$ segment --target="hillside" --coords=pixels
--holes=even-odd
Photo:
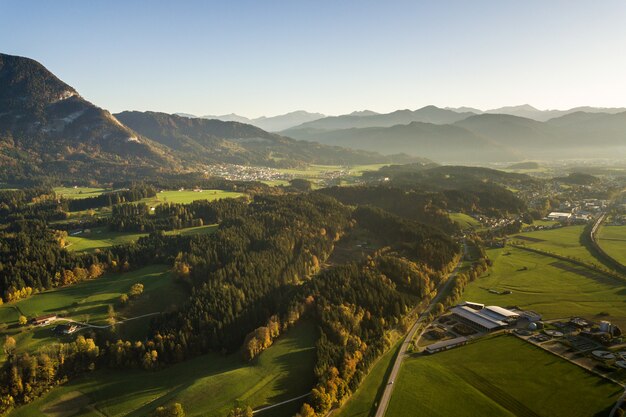
[[[439,161],[479,161],[483,162],[516,159],[515,154],[496,143],[478,135],[463,127],[452,125],[440,125],[418,122],[413,122],[407,125],[398,125],[390,127],[382,127],[343,129],[325,132],[313,131],[302,131],[296,138],[301,139],[314,140],[324,143],[388,154],[401,153],[406,153],[410,155],[419,155]]]
[[[123,112],[115,115],[119,120],[141,134],[151,138],[173,150],[183,158],[190,161],[206,164],[215,163],[227,163],[290,167],[305,163],[335,164],[380,163],[396,160],[405,161],[412,158],[400,156],[393,158],[370,152],[358,151],[306,141],[298,141],[267,132],[257,127],[242,123],[198,118],[190,118],[154,112]]]
[[[42,65],[32,59],[0,54],[0,153],[3,165],[18,169],[25,164],[35,164],[42,169],[61,169],[70,161],[81,161],[85,163],[102,163],[117,164],[121,160],[145,167],[174,167],[173,163],[161,148],[151,141],[135,133],[120,123],[108,112],[83,99],[75,89],[60,80]]]
[[[406,153],[410,155],[420,155],[443,162],[468,163],[478,163],[532,159],[558,159],[587,157],[592,158],[613,158],[626,155],[626,112],[616,114],[575,112],[546,122],[511,115],[485,113],[466,117],[452,124],[434,124],[414,122],[387,127],[361,128],[326,130],[308,127],[320,121],[285,131],[291,137],[384,153]]]

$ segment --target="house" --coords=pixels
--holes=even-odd
[[[31,324],[39,326],[44,326],[49,324],[57,319],[57,315],[55,314],[47,314],[49,315],[45,315],[33,318],[31,321]]]

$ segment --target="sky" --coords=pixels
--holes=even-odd
[[[626,107],[626,0],[549,0],[372,1],[364,0],[205,1],[73,0],[0,0],[0,52],[35,58],[90,101],[113,112],[128,110],[147,110],[212,115],[235,113],[251,117],[281,114],[298,109],[335,115],[366,109],[382,112],[427,106],[470,106],[484,109],[528,103],[542,109],[582,106]]]

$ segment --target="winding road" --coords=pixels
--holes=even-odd
[[[385,389],[381,397],[379,405],[375,415],[377,417],[384,417],[393,392],[394,384],[402,363],[406,355],[407,350],[411,343],[415,335],[425,321],[432,306],[439,302],[450,287],[454,281],[454,278],[458,272],[465,256],[462,255],[453,272],[449,274],[445,282],[438,287],[437,294],[422,313],[410,329],[401,346],[386,384]],[[468,249],[464,243],[464,245],[464,255]]]

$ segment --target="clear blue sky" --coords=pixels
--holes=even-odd
[[[492,107],[529,103],[541,108],[566,108],[580,105],[626,106],[626,1],[551,0],[369,1],[365,0],[203,1],[0,0],[0,51],[35,58],[94,103],[115,112],[128,109],[203,114],[237,113],[248,116],[272,115],[299,109],[335,114],[364,109],[386,112],[401,108],[415,109],[426,105]]]

